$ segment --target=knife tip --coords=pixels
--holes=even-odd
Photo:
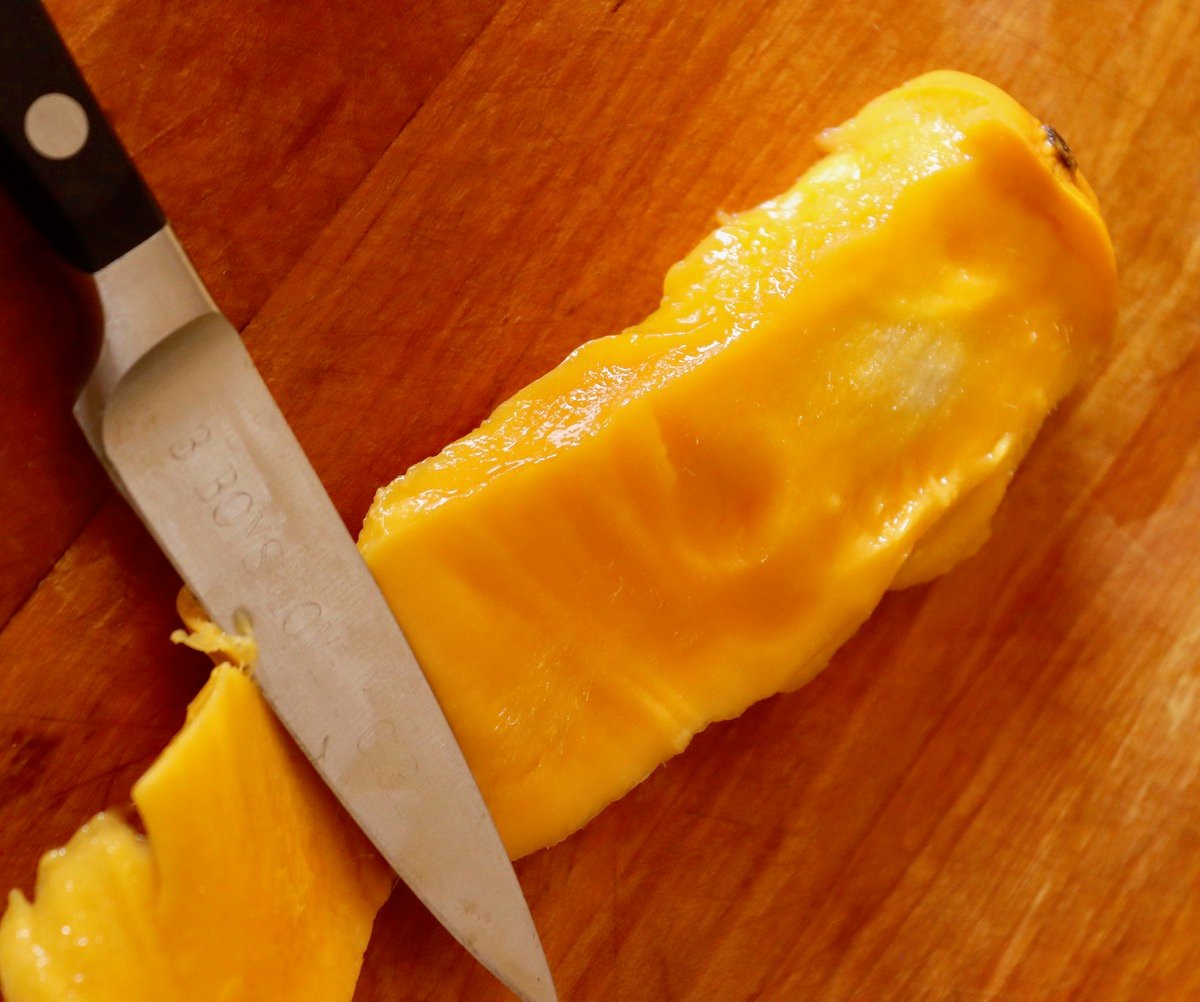
[[[532,983],[518,987],[511,984],[508,985],[522,1002],[558,1002],[557,992],[547,972],[545,979],[539,979],[536,983]]]
[[[547,961],[539,943],[536,958],[530,957],[530,963],[519,970],[508,969],[502,972],[492,967],[493,973],[523,1002],[558,1002],[558,997]]]

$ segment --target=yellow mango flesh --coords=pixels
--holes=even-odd
[[[429,676],[514,858],[561,839],[632,787],[712,721],[737,715],[754,701],[808,681],[889,589],[933,577],[979,547],[1007,482],[1047,414],[1073,383],[1081,353],[1105,341],[1114,320],[1115,274],[1111,245],[1089,188],[1040,124],[1002,91],[963,74],[939,71],[889,92],[823,139],[828,154],[788,192],[722,225],[669,272],[660,308],[636,328],[589,344],[498,408],[482,426],[378,492],[359,545]]]
[[[46,854],[39,867],[34,904],[14,890],[0,925],[0,986],[9,1002],[240,1002],[269,999],[321,1002],[351,998],[375,913],[391,888],[391,877],[269,712],[251,679],[227,663],[217,668],[189,709],[187,724],[134,788],[133,799],[147,835],[139,835],[119,814],[101,813],[80,829],[65,848]]]

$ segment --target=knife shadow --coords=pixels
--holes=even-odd
[[[0,583],[0,629],[23,603],[112,491],[73,419],[70,407],[90,367],[98,344],[86,303],[64,268],[38,238],[5,197],[0,197],[0,363],[3,367],[4,422],[0,422],[0,468],[7,472],[0,480],[0,509],[6,512],[6,530],[0,542],[0,565],[6,569]]]

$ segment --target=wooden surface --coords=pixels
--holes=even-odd
[[[1200,139],[1200,6],[1193,3],[901,0],[673,3],[666,0],[412,0],[249,4],[223,0],[51,0],[52,10],[219,302],[230,313],[349,525],[357,529],[375,488],[477,423],[495,404],[585,340],[636,322],[654,306],[663,271],[711,227],[715,210],[743,208],[786,187],[816,156],[810,138],[889,86],[939,65],[972,71],[999,83],[1069,138],[1107,213],[1121,268],[1122,311],[1115,344],[1087,382],[1053,417],[1016,480],[984,553],[935,584],[891,597],[814,684],[701,734],[690,749],[570,840],[518,865],[564,1000],[911,999],[1192,999],[1200,997]],[[60,275],[7,204],[0,201],[0,352],[5,417],[0,432],[0,886],[31,888],[37,858],[99,809],[120,801],[172,732],[207,670],[202,659],[167,643],[177,582],[149,538],[111,490],[68,417],[80,324]],[[507,997],[402,890],[380,917],[356,998],[442,1000]]]

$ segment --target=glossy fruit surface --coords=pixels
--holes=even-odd
[[[1105,341],[1114,321],[1115,275],[1111,246],[1093,196],[1057,138],[1002,91],[967,75],[938,71],[873,100],[855,119],[821,137],[827,154],[788,192],[728,221],[670,270],[659,310],[620,335],[591,342],[498,408],[481,427],[378,492],[359,543],[447,712],[514,857],[563,838],[677,752],[705,725],[809,679],[870,612],[886,589],[929,579],[979,547],[1010,477],[1050,409],[1072,385],[1081,355]]]
[[[260,999],[331,1000],[351,998],[375,913],[389,892],[392,877],[275,720],[248,676],[228,663],[218,667],[190,707],[184,728],[134,787],[133,796],[144,837],[117,812],[102,813],[83,826],[66,847],[47,854],[40,863],[33,905],[15,890],[0,925],[0,983],[9,1002],[156,1002],[247,1002]]]

